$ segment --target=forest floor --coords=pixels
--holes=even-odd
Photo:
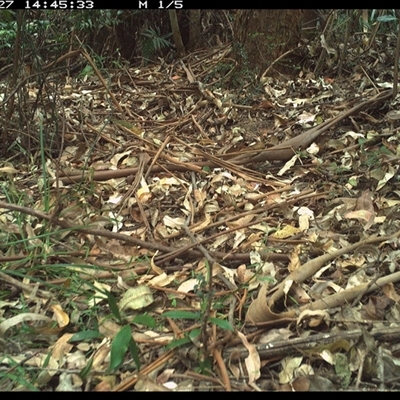
[[[21,155],[2,162],[0,204],[1,255],[0,260],[0,390],[82,391],[129,390],[163,391],[226,390],[238,391],[399,390],[400,291],[400,182],[399,177],[400,137],[397,125],[399,97],[391,98],[387,66],[370,57],[363,60],[363,68],[340,79],[318,78],[305,71],[294,77],[265,78],[262,84],[250,85],[236,71],[227,46],[215,50],[194,53],[178,62],[88,73],[74,78],[58,89],[56,111],[52,115],[45,106],[36,113],[39,138],[58,147],[50,156],[43,146],[29,157]],[[49,93],[52,84],[41,88],[31,81],[28,96],[55,105]],[[45,122],[57,115],[59,131],[47,132]]]

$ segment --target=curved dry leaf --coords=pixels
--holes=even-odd
[[[223,269],[222,270],[223,275],[231,282],[233,286],[238,287],[236,286],[235,277],[237,276],[237,272],[234,270],[230,268],[228,268],[216,263],[214,263],[213,268],[213,272],[219,268]]]
[[[168,392],[172,391],[164,386],[153,382],[153,381],[148,378],[144,378],[146,379],[138,379],[137,382],[134,387],[135,391],[148,392]]]
[[[320,151],[320,150],[319,146],[314,142],[305,150],[310,154],[315,155]]]
[[[32,313],[24,313],[17,315],[4,321],[0,324],[0,337],[3,337],[5,332],[10,328],[15,326],[19,324],[20,323],[27,321],[41,321],[52,322],[51,318],[48,317],[40,314]]]
[[[298,160],[300,156],[299,154],[295,154],[292,158],[285,163],[285,164],[277,174],[277,176],[281,176],[294,165],[295,165],[296,161]]]
[[[14,174],[18,172],[20,172],[13,167],[11,166],[7,166],[5,167],[0,168],[0,175],[1,173],[10,174]]]
[[[93,361],[92,368],[95,370],[101,370],[106,368],[104,365],[107,357],[110,353],[111,347],[110,343],[104,343],[100,345],[100,346],[95,352],[93,356]],[[107,363],[106,364],[108,367]]]
[[[272,329],[265,333],[261,335],[261,336],[258,342],[261,344],[267,344],[271,343],[275,341],[285,341],[289,340],[289,338],[295,335],[290,329],[286,328],[282,328],[278,329]]]
[[[173,274],[167,275],[165,272],[155,277],[148,281],[148,285],[153,286],[161,287],[165,287],[169,285],[171,283],[177,278],[177,274]]]
[[[201,231],[208,227],[212,221],[210,214],[206,213],[205,214],[204,219],[201,220],[194,224],[190,226],[190,231],[194,233]]]
[[[295,310],[291,310],[279,314],[275,313],[271,310],[272,304],[271,307],[268,304],[268,300],[266,295],[268,290],[269,286],[268,284],[264,284],[260,289],[259,293],[257,297],[250,305],[245,318],[246,322],[255,323],[253,324],[275,320],[283,318],[293,318],[296,314]]]
[[[302,250],[300,245],[297,245],[293,250],[290,256],[290,262],[288,266],[288,270],[291,272],[297,269],[301,266],[300,257]]]
[[[400,303],[400,297],[397,293],[397,291],[393,284],[391,283],[390,283],[383,286],[382,289],[385,295],[390,299],[397,303]]]
[[[384,174],[384,176],[378,183],[377,188],[376,186],[376,191],[378,191],[384,187],[396,174],[397,173],[397,169],[393,168],[390,164],[388,167],[388,171]]]
[[[317,375],[310,375],[306,376],[302,376],[295,379],[289,386],[288,390],[291,391],[301,392],[299,391],[314,392],[318,391],[320,392],[327,391],[331,391],[335,390],[335,387],[331,381],[324,377]],[[284,384],[287,385],[289,384]]]
[[[372,197],[370,190],[365,190],[357,200],[356,205],[354,211],[349,212],[345,214],[345,218],[354,219],[360,219],[365,221],[368,223],[364,226],[364,230],[368,229],[374,224],[375,214],[374,209],[371,197]]]
[[[221,235],[215,239],[211,245],[212,248],[215,249],[216,249],[221,246],[225,243],[230,239],[230,235],[228,234],[223,234]]]
[[[287,279],[284,281],[283,288],[283,293],[287,296],[289,292],[293,285],[294,281],[291,279]]]
[[[311,320],[310,321],[307,326],[311,326],[314,327],[319,326],[322,321],[326,321],[325,322],[328,326],[329,324],[330,317],[328,312],[323,310],[305,310],[300,313],[300,314],[297,319],[296,324],[298,325],[305,319]]]
[[[234,221],[228,222],[226,222],[226,226],[229,228],[236,228],[240,227],[249,223],[255,218],[255,214],[249,214]]]
[[[255,345],[249,343],[245,335],[238,331],[237,333],[243,344],[245,346],[249,353],[248,357],[245,360],[245,362],[249,378],[248,382],[251,384],[255,382],[261,375],[260,370],[261,363],[260,358]]]
[[[52,312],[53,311],[55,319],[56,319],[59,326],[60,327],[64,327],[68,325],[69,323],[69,318],[68,314],[63,311],[61,306],[59,305],[52,305],[51,308]]]
[[[234,237],[234,241],[232,245],[232,249],[236,249],[246,238],[247,237],[245,232],[239,230],[235,232]]]
[[[181,284],[178,288],[177,291],[180,292],[187,293],[194,290],[194,288],[200,284],[199,280],[195,278],[191,278],[193,279],[189,279]]]
[[[164,270],[159,267],[155,264],[154,260],[158,253],[158,250],[157,250],[151,259],[151,267],[153,272],[154,272],[158,275],[160,275],[164,273]]]
[[[146,182],[142,176],[141,183],[141,187],[138,189],[136,194],[140,202],[145,204],[146,203],[152,198],[152,195],[148,186]]]
[[[301,232],[305,232],[306,231],[309,229],[309,225],[310,217],[307,215],[300,215],[299,218],[299,228]]]

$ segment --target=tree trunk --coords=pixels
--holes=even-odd
[[[267,68],[271,63],[288,50],[296,48],[300,39],[302,10],[237,10],[234,26],[235,40],[234,52],[236,60],[244,67],[261,72]],[[284,58],[273,67],[282,72],[287,72],[294,67],[290,62],[290,58]]]
[[[174,42],[177,53],[179,57],[183,57],[183,56],[185,52],[185,48],[183,44],[182,37],[180,31],[177,15],[176,10],[170,9],[169,11],[168,9],[170,19],[171,27],[173,35]]]
[[[200,43],[201,37],[200,35],[201,31],[201,10],[199,9],[192,9],[194,10],[189,10],[189,21],[190,19],[189,36],[188,49],[192,51],[199,47],[200,47]]]

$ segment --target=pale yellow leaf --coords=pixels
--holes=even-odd
[[[170,228],[181,228],[185,223],[185,219],[181,217],[178,217],[174,218],[167,215],[165,217],[164,215],[163,221],[165,225],[166,226]]]
[[[178,288],[177,290],[180,292],[187,293],[194,290],[195,286],[200,284],[198,280],[194,278],[190,279],[189,279],[181,284]]]
[[[119,306],[122,311],[126,309],[130,309],[134,310],[141,309],[149,305],[154,302],[153,296],[149,287],[144,285],[142,285],[132,288],[125,292],[122,298],[119,303]]]
[[[54,313],[54,318],[56,319],[59,326],[60,327],[64,327],[68,325],[69,323],[69,318],[68,314],[63,311],[61,306],[57,304],[53,305],[52,304],[51,308]]]
[[[245,335],[238,331],[237,333],[243,344],[245,346],[249,353],[248,357],[245,360],[245,362],[249,378],[248,380],[249,384],[251,384],[258,380],[261,375],[260,370],[261,363],[260,358],[255,345],[249,343]]]
[[[290,225],[285,225],[285,226],[272,234],[271,236],[278,239],[284,239],[295,235],[301,232],[299,228],[294,227]]]
[[[19,172],[18,170],[17,170],[11,166],[8,166],[0,168],[0,174],[2,173],[9,174],[13,174]]]
[[[175,280],[176,278],[175,274],[172,274],[168,275],[165,273],[163,273],[155,277],[148,281],[148,285],[152,286],[165,287],[167,286]]]
[[[158,253],[158,251],[157,250],[151,259],[151,267],[154,272],[158,275],[160,275],[164,273],[164,270],[157,266],[154,261],[155,258]]]
[[[282,384],[290,382],[295,376],[295,372],[300,366],[302,362],[303,358],[304,357],[286,357],[288,358],[284,358],[281,362],[282,367],[282,371],[279,374],[279,383]]]

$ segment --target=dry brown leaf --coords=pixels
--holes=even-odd
[[[296,315],[296,311],[290,311],[278,314],[273,312],[268,305],[266,295],[269,288],[269,284],[264,284],[260,289],[257,297],[250,305],[248,310],[246,314],[246,321],[254,324],[273,320],[277,320],[283,318],[292,318]]]
[[[66,333],[68,334],[63,334],[52,347],[52,357],[59,362],[61,362],[66,354],[72,351],[73,345],[67,342],[72,338],[73,334]]]
[[[324,310],[305,310],[300,313],[300,314],[297,319],[297,325],[298,325],[305,319],[309,320],[308,325],[311,327],[316,327],[320,325],[324,320],[325,324],[329,326],[330,316],[328,312]]]
[[[261,375],[260,368],[261,363],[260,358],[255,345],[249,343],[246,338],[241,332],[237,332],[237,333],[243,344],[245,346],[249,353],[248,357],[245,360],[246,367],[248,375],[248,380],[249,384],[251,384],[258,380]]]
[[[363,191],[360,197],[357,199],[355,208],[353,212],[346,213],[344,217],[351,219],[351,218],[364,220],[368,223],[364,226],[364,230],[368,229],[373,225],[375,217],[375,213],[372,201],[372,196],[371,192],[367,189],[367,190]]]
[[[383,286],[382,289],[385,295],[390,299],[397,303],[400,303],[400,297],[397,293],[397,291],[392,282]]]

